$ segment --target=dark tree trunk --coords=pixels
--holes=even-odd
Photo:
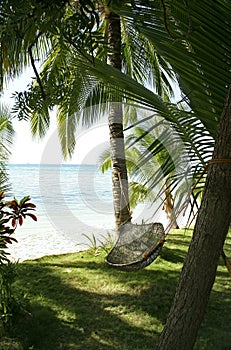
[[[128,191],[128,182],[125,153],[124,144],[123,121],[123,112],[122,105],[119,100],[118,101],[110,103],[108,120],[109,124],[111,153],[112,169],[112,184],[114,208],[115,220],[117,228],[118,226],[131,220]],[[109,46],[108,58],[109,64],[120,71],[122,67],[121,48],[121,36],[120,17],[114,13],[109,11],[106,14],[108,37],[108,48]],[[113,95],[111,100],[114,100]]]
[[[231,209],[230,205],[231,199],[231,95],[231,89],[229,89],[229,93],[221,118],[218,129],[213,157],[209,166],[205,188],[194,231],[193,236],[180,278],[179,284],[177,288],[174,300],[163,331],[160,337],[156,350],[191,350],[194,346],[199,328],[204,317],[206,307],[215,278],[218,262],[231,220]]]

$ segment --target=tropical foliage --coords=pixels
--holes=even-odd
[[[20,92],[16,93],[17,104],[15,110],[20,118],[30,118],[32,132],[43,136],[49,125],[49,112],[56,104],[59,108],[57,116],[60,129],[59,130],[64,156],[72,155],[75,143],[75,127],[80,118],[79,112],[85,107],[94,106],[108,101],[110,90],[96,73],[90,69],[99,63],[107,64],[107,57],[111,55],[107,42],[108,29],[104,20],[109,11],[109,6],[105,2],[94,3],[90,1],[77,2],[53,1],[38,5],[29,0],[25,2],[2,2],[2,27],[1,36],[2,58],[2,80],[10,75],[18,75],[28,63],[34,67],[36,78],[27,92]],[[170,80],[166,76],[166,72],[172,79],[174,75],[166,63],[157,53],[152,43],[130,25],[125,17],[121,19],[122,35],[122,43],[123,73],[139,82],[153,85],[160,95],[168,99],[173,92]],[[90,113],[85,108],[84,123],[95,121],[97,109],[91,108]],[[37,71],[36,60],[42,63],[41,72]]]
[[[9,185],[7,181],[7,177],[6,164],[8,160],[11,153],[11,148],[13,140],[14,131],[12,125],[9,109],[3,105],[0,105],[0,187],[1,191],[5,191],[9,190]]]
[[[8,252],[7,251],[8,245],[18,241],[13,236],[18,224],[21,226],[26,217],[30,217],[37,222],[37,218],[33,212],[36,206],[30,202],[30,198],[28,195],[19,201],[15,198],[9,201],[5,201],[3,191],[0,195],[0,324],[6,325],[9,324],[12,317],[16,310],[19,306],[20,300],[17,301],[12,286],[17,274],[17,265],[10,261]]]
[[[2,2],[2,30],[1,34],[2,74],[2,82],[8,75],[16,75],[29,63],[33,66],[36,77],[28,91],[15,93],[17,102],[14,110],[20,118],[30,118],[32,133],[43,135],[49,126],[50,119],[49,112],[55,105],[59,105],[57,117],[61,142],[64,156],[72,155],[75,145],[75,129],[79,122],[91,122],[99,117],[99,106],[107,102],[112,90],[115,100],[120,93],[127,99],[151,108],[150,117],[150,124],[154,124],[153,111],[167,119],[184,143],[192,163],[192,173],[196,183],[210,158],[218,119],[224,99],[225,90],[229,80],[228,74],[222,83],[223,89],[218,89],[211,77],[211,64],[204,64],[211,61],[211,51],[204,52],[204,40],[198,40],[203,34],[208,32],[208,21],[218,26],[219,21],[212,21],[216,11],[210,13],[211,18],[202,24],[195,16],[197,6],[194,2],[189,4],[176,1],[174,4],[162,1],[149,1],[147,5],[135,1],[130,4],[124,1],[119,2],[119,6],[114,2],[109,5],[105,3],[81,2],[68,4],[64,1],[46,3],[38,5],[30,1],[16,3],[12,2]],[[123,61],[122,73],[107,64],[107,57],[111,55],[107,42],[108,29],[104,19],[111,10],[119,14],[121,21],[123,44],[121,48]],[[226,66],[223,58],[220,65],[221,57],[227,57],[227,48],[220,35],[213,44],[216,55],[213,60],[221,75]],[[150,159],[150,151],[154,157],[160,152],[164,153],[164,146],[154,139],[149,148],[148,156],[145,152],[140,159],[140,164]],[[169,102],[173,91],[172,87],[174,79],[178,80],[182,93],[181,101],[174,104]],[[165,169],[164,173],[168,178],[172,173],[172,161],[169,156],[164,165]],[[152,86],[162,98],[156,95],[149,89],[145,89],[143,85]],[[38,60],[43,63],[41,72],[38,72],[36,62]],[[176,177],[169,182],[171,186],[175,187]],[[16,39],[10,41],[12,46],[7,45],[10,36]],[[156,181],[152,181],[149,186],[154,186]],[[140,130],[145,127],[140,123]],[[204,4],[204,12],[208,5]],[[182,57],[186,58],[182,65]],[[84,116],[79,112],[84,111]],[[50,12],[54,17],[50,18]],[[211,40],[209,34],[207,40]],[[179,56],[180,60],[174,59]],[[222,50],[217,49],[221,46]]]
[[[230,29],[227,8],[228,4],[224,1],[214,3],[207,1],[200,5],[200,9],[198,14],[198,3],[193,2],[169,1],[151,1],[141,4],[135,1],[132,5],[125,4],[123,8],[118,9],[119,14],[124,16],[143,34],[153,43],[158,53],[169,62],[177,77],[181,89],[182,95],[180,103],[162,105],[148,97],[143,89],[143,94],[137,87],[137,93],[145,99],[145,103],[167,119],[180,136],[192,161],[192,172],[195,178],[195,185],[201,179],[194,192],[197,197],[199,193],[198,188],[203,188],[203,178],[206,174],[206,165],[211,157],[213,146],[213,138],[216,133],[217,125],[230,81],[230,47],[227,40]],[[153,140],[154,155],[160,145]],[[217,72],[216,77],[213,72]],[[171,163],[168,168],[171,169]]]
[[[91,122],[99,116],[97,106],[107,102],[112,90],[114,96],[122,95],[127,100],[148,107],[150,111],[150,122],[153,123],[153,112],[166,119],[183,141],[192,164],[191,171],[196,183],[204,170],[210,158],[213,147],[213,140],[230,78],[230,51],[228,43],[229,26],[228,3],[220,0],[211,6],[209,0],[200,5],[200,15],[197,2],[165,1],[130,2],[123,1],[110,3],[74,2],[68,3],[64,1],[36,4],[32,1],[20,2],[2,2],[1,15],[2,29],[1,34],[2,80],[11,75],[17,75],[29,62],[34,68],[36,77],[28,91],[16,93],[16,101],[15,112],[22,118],[30,118],[32,131],[43,136],[49,125],[49,110],[58,105],[58,119],[60,139],[65,157],[71,155],[75,145],[75,127],[80,122]],[[103,20],[109,10],[119,14],[121,21],[123,43],[122,47],[123,67],[121,72],[108,65],[106,57],[110,54],[106,39],[107,28]],[[173,80],[178,81],[181,91],[180,102],[170,103]],[[164,148],[161,143],[154,140],[150,149],[154,157],[159,152],[163,152]],[[172,174],[172,163],[170,158],[165,164],[165,176]],[[144,163],[151,156],[144,153],[140,161]],[[38,68],[37,59],[42,64],[40,73]],[[150,90],[151,85],[160,96]],[[84,111],[84,115],[79,114],[85,106]],[[140,119],[140,129],[144,128]],[[173,177],[172,184],[177,180]]]

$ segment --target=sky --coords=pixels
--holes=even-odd
[[[13,164],[30,164],[51,163],[88,164],[92,164],[97,163],[99,157],[103,150],[107,148],[109,144],[109,135],[108,128],[105,122],[101,121],[101,122],[88,129],[79,127],[75,150],[72,159],[65,161],[63,159],[56,128],[56,118],[55,113],[51,112],[51,125],[46,135],[42,140],[34,139],[32,136],[30,129],[30,123],[25,121],[19,121],[16,119],[13,120],[13,125],[15,132],[14,143],[11,151],[12,153],[8,163]],[[7,86],[1,99],[1,103],[9,107],[13,105],[12,93],[15,91],[23,91],[33,76],[31,69],[27,69],[21,77],[10,82]]]
[[[99,158],[103,151],[109,148],[109,133],[107,121],[104,119],[88,129],[79,127],[77,133],[75,151],[71,159],[64,161],[62,155],[60,145],[57,134],[56,125],[56,116],[53,111],[50,118],[51,122],[50,128],[45,136],[42,140],[34,139],[30,129],[30,123],[25,121],[18,121],[16,118],[12,120],[15,133],[14,143],[11,151],[12,153],[8,163],[15,164],[37,164],[44,163],[55,164],[59,163],[82,164],[93,164],[98,163]],[[9,83],[4,91],[3,97],[1,97],[1,102],[9,107],[13,105],[12,93],[16,91],[24,91],[27,87],[34,75],[34,73],[31,68],[27,68],[23,74],[19,78],[15,79]]]

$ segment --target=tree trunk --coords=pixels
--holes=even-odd
[[[108,118],[110,134],[111,160],[112,162],[112,184],[114,208],[116,226],[118,227],[122,224],[131,220],[128,191],[128,182],[125,153],[124,144],[123,121],[123,112],[122,105],[119,100],[118,102],[111,102],[109,108],[109,114]],[[115,68],[121,70],[122,65],[121,50],[121,36],[120,17],[115,13],[108,11],[106,14],[107,27],[108,33],[108,45],[109,49],[108,56],[108,60],[110,65]],[[114,100],[112,95],[112,101]]]
[[[231,136],[231,89],[229,89],[228,97],[222,114],[218,129],[213,157],[208,168],[207,180],[192,239],[186,259],[183,267],[173,303],[165,326],[158,343],[156,350],[191,350],[194,346],[199,328],[204,317],[205,311],[209,297],[215,278],[219,257],[222,253],[222,249],[228,230],[231,218],[230,202],[231,202]]]
[[[174,204],[174,200],[172,194],[171,195],[171,190],[166,180],[165,198],[163,208],[166,214],[167,218],[170,222],[171,228],[174,229],[179,229],[175,212]]]

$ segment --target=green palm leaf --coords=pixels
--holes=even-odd
[[[230,33],[230,3],[223,1],[204,1],[199,4],[195,1],[188,2],[176,1],[173,2],[165,1],[165,8],[162,7],[161,2],[149,1],[149,6],[140,5],[136,0],[133,7],[124,6],[116,11],[122,15],[126,16],[131,23],[154,44],[158,51],[171,65],[178,77],[181,88],[197,118],[200,119],[210,133],[214,136],[215,134],[217,122],[220,116],[229,84],[231,80],[230,65],[230,60],[231,54],[229,41]],[[141,12],[143,17],[139,16]]]
[[[1,104],[0,105],[0,190],[6,192],[10,190],[10,185],[9,185],[7,172],[6,165],[11,154],[11,149],[13,141],[14,131],[12,126],[11,117],[9,111],[9,109],[5,106]]]

